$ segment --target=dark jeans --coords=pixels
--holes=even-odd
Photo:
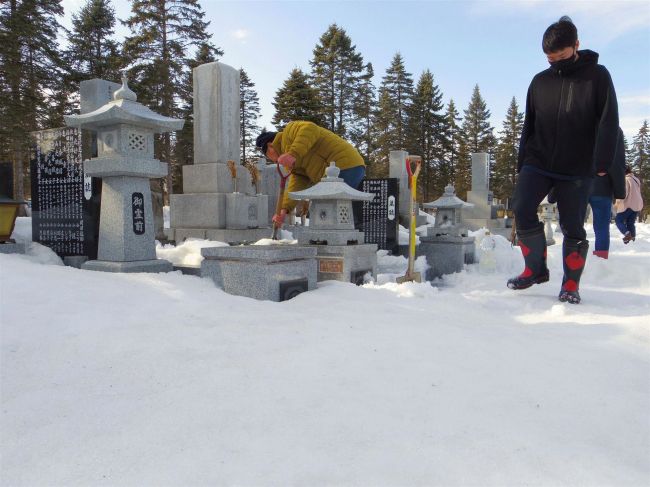
[[[339,177],[342,178],[347,185],[355,189],[358,189],[365,175],[365,166],[356,166],[351,168],[340,171]]]
[[[616,214],[616,224],[620,232],[625,235],[629,231],[632,237],[636,237],[635,223],[637,216],[638,212],[632,210],[628,208],[623,212]]]
[[[589,199],[589,203],[592,209],[593,217],[593,225],[595,236],[595,251],[608,251],[610,246],[610,226],[612,201],[611,197],[603,196],[591,196]]]
[[[516,225],[519,230],[530,230],[535,228],[539,223],[537,212],[539,204],[553,187],[558,209],[560,227],[565,237],[580,240],[586,240],[586,233],[584,229],[584,223],[588,201],[591,191],[593,177],[574,180],[563,180],[544,175],[524,166],[519,175],[514,194],[514,209]]]

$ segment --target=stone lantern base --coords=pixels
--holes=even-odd
[[[445,274],[449,274],[462,271],[464,264],[470,264],[474,263],[475,244],[475,238],[473,237],[446,235],[434,236],[420,237],[420,244],[418,247],[418,255],[425,255],[430,268],[427,270],[426,277],[427,282]]]
[[[363,284],[365,275],[369,274],[376,279],[377,271],[377,244],[360,244],[358,245],[323,245],[313,246],[317,249],[318,273],[317,281],[334,280],[345,282],[350,282],[357,285]]]

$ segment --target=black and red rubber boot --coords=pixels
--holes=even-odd
[[[549,280],[549,273],[546,262],[547,252],[546,236],[545,236],[543,223],[539,223],[538,227],[528,230],[518,230],[517,234],[519,245],[523,255],[525,263],[525,269],[519,276],[509,279],[506,285],[511,289],[519,290],[528,288],[535,284],[545,283]]]
[[[567,302],[573,304],[579,304],[581,300],[579,293],[579,286],[581,275],[585,265],[589,247],[589,242],[586,240],[581,240],[565,238],[563,244],[563,261],[564,275],[561,290],[559,296],[560,302]]]

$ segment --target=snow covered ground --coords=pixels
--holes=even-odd
[[[87,486],[328,485],[418,486],[431,485],[650,485],[650,225],[640,225],[637,241],[624,247],[614,226],[610,260],[589,259],[581,287],[583,303],[578,306],[557,302],[561,273],[560,244],[549,248],[551,283],[516,292],[505,288],[506,278],[522,270],[520,252],[498,237],[496,273],[481,274],[476,264],[434,283],[396,285],[392,279],[404,271],[404,258],[381,256],[379,281],[359,287],[337,282],[320,283],[318,289],[281,304],[225,295],[208,280],[179,274],[109,274],[66,268],[47,248],[31,243],[28,256],[0,255],[0,347],[1,443],[0,484],[8,486],[82,485]],[[166,251],[191,260],[201,242]],[[18,221],[17,236],[28,235],[29,220]]]

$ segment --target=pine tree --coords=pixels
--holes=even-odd
[[[120,70],[123,65],[119,54],[120,46],[112,37],[114,33],[115,20],[115,12],[109,0],[88,0],[78,13],[72,15],[72,31],[68,33],[68,46],[65,52],[65,57],[70,68],[67,78],[72,93],[77,93],[79,89],[79,82],[85,79],[100,78],[117,82],[120,78]]]
[[[292,120],[304,120],[313,122],[317,124],[322,125],[321,111],[320,104],[316,90],[311,86],[307,75],[298,68],[294,68],[283,85],[276,93],[273,104],[276,111],[272,120],[273,125],[280,131]]]
[[[422,189],[421,193],[425,201],[429,201],[430,195],[443,189],[444,185],[438,177],[438,167],[439,161],[442,156],[444,115],[440,112],[444,107],[442,103],[442,94],[439,88],[434,82],[433,74],[427,69],[422,73],[414,92],[412,102],[408,109],[408,128],[406,136],[408,152],[422,157],[422,173],[418,181]]]
[[[367,165],[372,163],[373,153],[376,147],[375,133],[373,121],[373,115],[375,108],[375,88],[372,81],[374,76],[374,72],[372,64],[368,63],[365,68],[365,72],[361,77],[354,101],[354,119],[349,132],[349,137],[351,141],[363,156]]]
[[[255,85],[250,79],[242,67],[240,70],[240,122],[241,134],[240,138],[241,152],[241,161],[245,163],[254,152],[256,135],[260,132],[260,128],[257,124],[257,121],[260,116],[260,108],[258,95],[254,89]]]
[[[461,119],[455,105],[453,99],[450,99],[444,117],[443,133],[444,135],[443,140],[442,155],[439,167],[439,179],[443,185],[451,184],[456,185],[457,169],[461,156],[461,152],[464,148],[460,123]]]
[[[494,167],[494,174],[492,179],[491,188],[497,198],[503,200],[512,196],[514,189],[517,167],[519,143],[523,126],[524,113],[519,111],[519,108],[515,98],[513,97],[504,121],[496,151],[496,155]]]
[[[354,101],[357,88],[360,83],[364,67],[363,58],[357,51],[346,31],[333,23],[322,36],[313,51],[313,57],[310,63],[312,70],[312,83],[318,93],[322,111],[322,116],[326,128],[344,137],[347,137],[354,115]]]
[[[181,113],[177,104],[177,98],[181,95],[185,70],[188,63],[188,54],[191,48],[197,47],[209,41],[210,36],[207,32],[208,22],[203,20],[204,14],[197,0],[132,0],[131,15],[124,23],[131,29],[132,35],[126,38],[124,44],[124,53],[131,66],[132,87],[138,94],[138,100],[162,115],[170,117],[178,117]],[[177,165],[172,156],[174,134],[166,133],[159,135],[154,151],[157,158],[170,163],[170,172],[166,179],[167,205],[172,189],[172,175]]]
[[[411,103],[413,91],[413,83],[411,74],[406,71],[401,53],[397,52],[394,57],[382,80],[379,91],[379,101],[375,119],[378,132],[378,162],[382,172],[386,167],[390,150],[405,150],[407,146],[406,133],[407,135],[408,109]]]
[[[633,158],[632,167],[633,171],[641,179],[641,186],[642,196],[644,203],[643,216],[647,215],[648,208],[650,205],[650,128],[646,119],[642,125],[637,134],[633,139],[633,146],[632,150]]]
[[[0,157],[11,160],[14,168],[14,195],[16,199],[25,199],[27,163],[31,131],[61,125],[62,113],[58,104],[54,108],[49,104],[54,100],[60,99],[58,91],[62,85],[61,80],[65,66],[59,54],[57,35],[61,27],[56,19],[64,14],[60,0],[11,0],[0,3],[0,85],[3,95],[0,99]]]
[[[469,154],[480,152],[493,153],[496,144],[496,140],[493,134],[493,129],[489,122],[490,112],[487,108],[486,104],[481,95],[478,83],[474,89],[468,108],[464,112],[464,117],[462,129],[464,142],[465,147]],[[471,161],[470,157],[464,157],[460,161],[458,180],[460,190],[464,195],[471,187]],[[490,176],[492,176],[492,163],[490,160]]]
[[[201,44],[197,50],[194,59],[190,60],[187,65],[180,91],[180,118],[184,119],[185,123],[181,131],[178,131],[176,135],[176,142],[174,146],[174,159],[176,163],[173,168],[172,176],[173,184],[173,193],[181,192],[182,188],[182,166],[193,163],[194,154],[193,141],[193,113],[194,109],[193,96],[193,69],[200,65],[216,61],[223,55],[223,51],[210,43],[206,42]]]

